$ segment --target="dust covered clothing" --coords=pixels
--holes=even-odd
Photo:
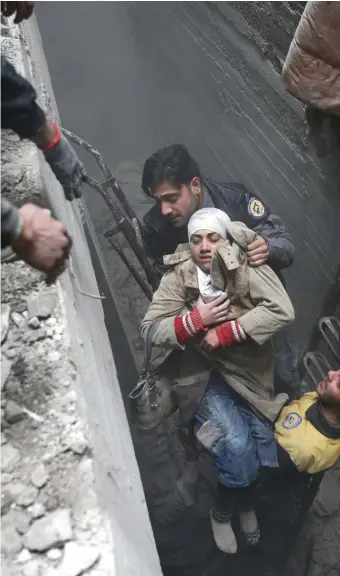
[[[17,133],[20,138],[31,138],[35,137],[46,122],[46,117],[44,112],[36,102],[37,96],[36,92],[32,85],[24,78],[16,72],[15,68],[7,61],[5,57],[1,56],[1,128],[6,129],[10,129]]]
[[[1,197],[1,249],[5,248],[12,244],[13,241],[17,239],[20,234],[22,225],[20,215],[18,209],[12,204],[7,200]]]
[[[181,413],[183,424],[190,422],[207,386],[213,367],[223,375],[230,386],[270,421],[274,421],[283,405],[289,399],[285,393],[274,396],[274,356],[271,337],[294,320],[294,311],[290,300],[279,279],[268,265],[253,268],[248,265],[246,255],[247,245],[254,241],[257,235],[240,222],[231,222],[228,231],[230,237],[217,248],[212,260],[211,275],[214,286],[228,293],[230,304],[228,320],[236,319],[249,338],[246,342],[206,353],[201,350],[200,343],[204,335],[199,334],[187,343],[178,367],[179,375],[173,387]],[[142,336],[146,334],[148,327],[157,321],[157,325],[152,333],[152,342],[154,346],[177,349],[184,349],[178,342],[175,330],[175,318],[193,310],[199,295],[197,269],[192,259],[188,246],[180,247],[175,253],[165,260],[172,268],[163,277],[142,323]]]

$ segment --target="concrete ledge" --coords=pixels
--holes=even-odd
[[[65,201],[61,188],[45,163],[40,157],[41,178],[44,184],[43,195],[57,217],[63,221],[71,234],[74,244],[70,269],[61,279],[59,295],[70,336],[71,348],[77,375],[76,387],[80,397],[80,402],[85,401],[85,413],[92,445],[97,496],[110,521],[112,544],[112,564],[105,574],[130,576],[159,576],[161,572],[141,482],[112,353],[104,320],[103,307],[84,231],[86,211],[81,203],[71,205]],[[58,120],[58,112],[52,89],[47,66],[36,22],[33,18],[29,23],[24,25],[21,30],[20,43],[26,75],[36,87],[40,101],[49,116]]]

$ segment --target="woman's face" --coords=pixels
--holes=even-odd
[[[219,244],[221,244],[224,240],[219,234],[206,230],[199,230],[192,235],[190,239],[190,247],[192,259],[201,270],[205,272],[210,272],[212,258],[215,251]]]

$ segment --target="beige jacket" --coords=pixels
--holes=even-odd
[[[328,112],[340,114],[340,1],[308,1],[290,47],[283,69],[283,81],[288,91],[300,100],[307,104]]]
[[[274,381],[274,357],[271,337],[294,320],[294,312],[292,304],[280,281],[268,265],[255,268],[248,266],[245,252],[247,245],[254,241],[256,234],[242,223],[234,222],[229,225],[229,234],[233,241],[226,240],[216,251],[213,258],[211,273],[214,285],[223,290],[227,290],[231,302],[228,316],[228,320],[237,319],[249,338],[247,342],[226,348],[219,348],[211,353],[204,353],[200,346],[203,333],[186,343],[185,350],[177,367],[177,377],[173,388],[184,421],[188,421],[192,416],[205,391],[211,370],[215,367],[224,375],[229,385],[253,405],[255,409],[273,421],[288,398],[285,393],[274,397],[273,387]],[[174,326],[174,318],[193,309],[199,296],[196,266],[191,258],[188,245],[180,245],[173,255],[164,257],[165,263],[174,267],[163,276],[161,283],[142,322],[142,335],[145,335],[150,325],[157,321],[152,332],[152,345],[176,349],[184,348],[178,344]]]

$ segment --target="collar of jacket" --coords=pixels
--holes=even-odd
[[[249,229],[246,225],[240,222],[231,222],[228,228],[228,233],[232,240],[228,239],[220,245],[214,254],[211,267],[211,275],[213,283],[219,290],[224,290],[226,282],[226,271],[236,270],[246,259],[246,253],[247,246],[255,240],[257,235],[254,231]],[[191,254],[188,243],[179,245],[174,253],[163,257],[164,264],[169,267],[173,267],[183,263],[187,262],[185,273],[185,285],[189,288],[193,288],[198,289],[196,266],[191,258]]]

